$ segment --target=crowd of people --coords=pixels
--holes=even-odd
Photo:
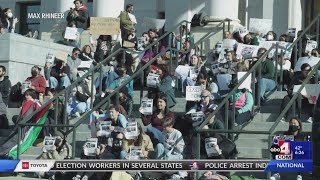
[[[63,91],[67,88],[90,69],[102,63],[111,53],[115,49],[129,41],[135,45],[127,49],[140,52],[139,57],[129,51],[116,57],[114,61],[103,63],[101,67],[109,67],[107,71],[102,70],[103,75],[85,77],[70,93],[66,104],[62,101],[56,101],[60,119],[75,121],[92,108],[91,101],[94,107],[116,89],[121,87],[117,96],[111,97],[111,102],[107,107],[99,108],[90,117],[91,138],[97,138],[97,144],[94,156],[89,156],[83,146],[82,159],[129,159],[132,147],[141,146],[141,152],[138,159],[159,159],[174,160],[187,158],[186,153],[186,146],[189,141],[192,146],[191,157],[195,158],[197,146],[194,130],[199,124],[195,125],[194,114],[200,114],[201,123],[215,110],[225,94],[239,83],[239,72],[247,72],[267,52],[267,48],[259,46],[265,41],[277,41],[276,32],[270,31],[265,35],[250,32],[243,28],[237,29],[233,32],[225,32],[223,42],[219,42],[206,56],[200,56],[198,47],[195,47],[188,26],[182,25],[179,30],[180,34],[173,33],[172,43],[167,42],[169,38],[158,41],[164,32],[159,29],[150,29],[141,35],[142,44],[138,43],[135,27],[136,23],[130,18],[134,9],[130,3],[120,15],[121,41],[113,40],[111,35],[102,35],[91,44],[85,45],[80,49],[79,41],[65,41],[67,45],[74,47],[70,55],[64,59],[58,59],[52,54],[47,55],[43,73],[41,67],[35,65],[31,69],[31,76],[12,86],[4,66],[0,65],[0,119],[0,129],[8,129],[8,120],[6,116],[6,109],[9,103],[16,102],[18,107],[22,107],[21,112],[14,120],[15,125],[54,96],[58,92]],[[271,56],[263,57],[260,68],[256,72],[256,80],[252,80],[249,86],[240,88],[229,99],[228,116],[219,112],[214,115],[203,128],[220,130],[237,128],[249,122],[254,116],[254,106],[257,100],[261,101],[261,109],[268,103],[267,92],[275,90],[277,81],[283,89],[288,91],[288,95],[284,97],[281,110],[285,107],[292,97],[294,86],[301,84],[309,74],[314,64],[303,63],[294,73],[295,65],[292,56],[284,56],[276,52]],[[226,136],[216,133],[209,133],[201,135],[201,157],[211,159],[235,159],[238,153],[235,144]],[[44,138],[49,135],[57,137],[54,144],[54,148],[50,150],[44,150],[39,159],[66,159],[71,158],[71,148],[64,134],[51,128],[44,128],[40,137]],[[87,7],[83,6],[82,0],[74,0],[75,7],[71,9],[67,18],[68,26],[77,28],[80,34],[89,28]],[[175,90],[180,87],[176,85],[174,79],[178,79],[182,86],[183,97],[187,97],[187,86],[197,86],[202,87],[197,101],[187,101],[184,114],[174,112],[177,103]],[[147,86],[148,94],[145,98],[152,99],[152,113],[147,113],[143,107],[133,109],[134,86]],[[125,84],[137,70],[153,59],[159,55],[149,68],[143,72],[146,80],[150,74],[158,74],[154,87],[145,84],[140,84],[133,80]],[[1,33],[14,31],[15,25],[19,21],[12,16],[10,9],[6,8],[0,23]],[[133,121],[133,112],[139,112],[143,124],[137,123],[137,134],[135,138],[129,140],[125,135],[129,123]],[[107,176],[120,177],[117,173],[93,173],[72,173],[74,180],[80,179],[84,180],[90,178],[101,179]],[[301,121],[297,118],[292,118],[288,116],[282,120],[290,119],[288,134],[300,138],[302,127]],[[248,58],[238,53],[237,48],[244,44],[258,46],[257,54]],[[169,44],[180,50],[175,56],[178,64],[174,75],[169,67],[171,54],[165,51]],[[230,178],[230,173],[220,172],[207,172],[201,177],[209,179],[213,177]],[[219,75],[230,75],[230,80],[227,85],[229,89],[223,89],[219,81]],[[214,138],[219,142],[212,147],[216,153],[208,153],[206,146],[208,138]],[[279,37],[278,42],[292,43],[293,39],[288,34],[284,34]],[[46,123],[54,123],[55,116],[54,109],[51,109]],[[234,47],[226,48],[222,45],[225,40],[234,40]],[[319,57],[319,49],[314,49],[304,55],[308,56]],[[54,178],[55,173],[37,173],[36,176]],[[312,106],[308,97],[303,96],[302,106]],[[105,121],[111,122],[107,134],[101,125]],[[142,172],[136,172],[127,176],[137,178],[141,176]],[[0,136],[0,143],[6,143],[7,138]],[[184,173],[178,172],[174,176],[186,177]],[[143,51],[145,47],[156,42],[150,49]],[[260,86],[254,93],[250,86]],[[67,117],[64,118],[63,108],[67,108]],[[280,73],[282,73],[283,81],[279,82]],[[310,83],[315,83],[314,77],[310,79]],[[312,117],[307,121],[312,123]]]

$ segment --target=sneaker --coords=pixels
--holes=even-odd
[[[40,33],[36,30],[35,30],[33,35],[32,38],[37,39],[39,34]]]
[[[301,175],[297,175],[297,180],[302,180],[302,176]]]
[[[312,123],[313,123],[313,121],[312,117],[309,117],[307,121],[307,122]]]
[[[280,180],[280,174],[278,173],[273,174],[270,178],[270,180]]]

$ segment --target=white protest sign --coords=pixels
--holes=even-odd
[[[146,39],[145,37],[139,37],[137,40],[137,49],[141,51],[145,48],[144,47]]]
[[[205,141],[205,147],[208,157],[217,156],[218,154],[218,152],[215,147],[217,144],[217,138],[215,138],[209,137],[211,138],[206,138]]]
[[[249,59],[253,57],[257,57],[257,53],[260,47],[261,46],[249,45],[248,45],[240,43],[239,42],[236,53],[237,55],[237,59],[243,59],[241,58],[248,59]]]
[[[310,104],[316,104],[318,98],[320,93],[320,84],[305,84],[305,88],[304,86],[300,93],[300,94],[306,97],[308,97],[308,100]],[[293,93],[297,93],[299,89],[302,86],[300,85],[294,85]]]
[[[96,138],[88,138],[85,143],[84,148],[84,155],[89,156],[96,156],[97,154],[96,155],[96,150],[98,146],[98,139]]]
[[[218,84],[219,88],[219,90],[229,90],[229,85],[232,78],[232,75],[228,74],[218,74],[217,77]]]
[[[124,135],[126,139],[130,140],[131,139],[136,139],[139,134],[138,128],[137,126],[137,122],[135,121],[131,121],[133,122],[128,122],[127,126],[123,132]]]
[[[54,144],[56,140],[56,137],[46,136],[45,137],[43,143],[44,147],[46,151],[50,151],[54,150],[54,146],[55,146]]]
[[[77,39],[77,34],[78,30],[77,28],[67,27],[66,28],[64,38],[67,39],[73,40]]]
[[[272,31],[273,29],[273,24],[271,19],[262,19],[250,18],[249,29],[250,32],[259,32],[263,34],[267,34],[268,31]]]
[[[135,24],[137,24],[137,21],[135,15],[134,15],[130,13],[128,13],[130,20]]]
[[[186,89],[186,101],[197,101],[201,100],[201,93],[203,89],[203,87],[199,86],[187,86]]]
[[[149,73],[147,77],[147,87],[151,87],[156,88],[157,86],[158,81],[159,83],[159,77],[161,77],[157,74],[151,73]]]
[[[85,68],[90,69],[91,66],[93,62],[93,60],[91,61],[81,61],[80,65],[76,68]]]
[[[307,40],[307,43],[305,48],[305,52],[307,53],[312,51],[312,50],[317,48],[317,41],[311,40]]]
[[[158,19],[146,17],[144,17],[143,23],[146,27],[148,29],[162,29],[165,23],[166,19]]]
[[[129,158],[127,159],[132,160],[139,160],[142,152],[142,147],[140,146],[131,146],[130,149]]]
[[[294,71],[295,72],[301,71],[301,66],[306,63],[310,65],[312,67],[313,67],[319,62],[320,58],[311,56],[312,57],[300,57],[297,62],[295,66]]]
[[[153,99],[142,99],[141,105],[142,111],[144,115],[152,115],[153,113]]]
[[[193,79],[197,78],[198,74],[198,69],[197,69],[194,67],[190,67],[189,73],[189,77],[192,79]]]
[[[190,66],[186,65],[180,65],[176,68],[175,73],[175,75],[179,77],[185,78],[189,76],[188,75],[190,70]]]
[[[251,88],[251,78],[252,80],[251,75],[250,73],[249,75],[244,81],[238,88],[239,89],[244,89],[244,88],[250,91],[252,91]],[[247,72],[238,72],[237,75],[238,83],[239,81]]]
[[[288,31],[288,36],[295,38],[296,36],[296,28],[289,28]]]
[[[112,123],[111,121],[100,121],[99,124],[99,128],[101,132],[101,134],[100,132],[101,136],[104,136],[109,137],[111,133],[110,127]]]
[[[31,84],[31,82],[29,81],[24,81],[26,82],[22,82],[22,88],[21,92],[23,95],[25,91],[30,88]]]
[[[204,116],[203,112],[199,111],[201,112],[196,112],[191,114],[191,116],[193,123],[193,127],[197,127],[198,126],[203,122]]]
[[[223,40],[223,44],[222,48],[223,46],[223,52],[225,49],[230,50],[234,50],[234,49],[237,44],[236,40],[234,39],[225,39]]]

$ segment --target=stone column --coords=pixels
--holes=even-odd
[[[98,17],[117,17],[121,14],[119,13],[124,10],[124,0],[94,0],[93,3],[93,16]]]
[[[227,18],[229,18],[235,21],[239,21],[238,16],[238,7],[239,3],[238,0],[206,0],[205,8],[205,12],[209,15],[211,19],[217,20],[221,20]]]
[[[302,5],[300,0],[289,0],[288,11],[288,28],[296,28],[297,32],[302,29],[302,23],[303,19],[302,14]]]

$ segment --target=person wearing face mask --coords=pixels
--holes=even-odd
[[[274,31],[270,31],[265,35],[264,39],[265,37],[266,41],[275,41],[277,38],[276,33]]]
[[[302,133],[302,123],[300,119],[296,117],[294,117],[289,120],[289,127],[288,131],[283,134],[286,135],[292,135],[294,136],[294,140],[297,141],[303,141],[304,139],[304,137]]]
[[[27,78],[25,81],[29,81],[31,83],[29,87],[31,89],[35,90],[38,94],[41,93],[45,93],[46,87],[46,81],[43,75],[40,74],[41,70],[41,68],[37,66],[33,66],[31,69],[31,74],[32,76]]]
[[[49,87],[56,90],[64,89],[70,85],[71,84],[69,76],[70,76],[70,68],[66,62],[66,60],[61,60],[57,59],[55,66],[54,65],[51,69],[49,81]]]
[[[1,22],[5,32],[10,33],[14,33],[15,31],[15,27],[18,22],[18,19],[17,18],[13,16],[12,10],[9,8],[5,8],[3,11],[1,19]]]

